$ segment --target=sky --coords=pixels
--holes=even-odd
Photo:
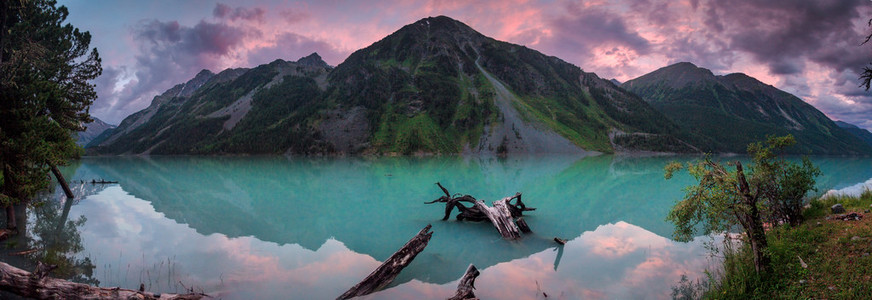
[[[462,1],[456,0],[302,1],[267,0],[241,1],[166,1],[62,0],[58,3],[69,8],[68,23],[92,33],[92,46],[97,48],[103,60],[103,73],[95,82],[98,96],[90,110],[92,115],[115,125],[128,115],[147,107],[155,96],[177,84],[186,82],[204,68],[216,73],[227,68],[252,67],[279,59],[294,61],[316,51],[330,65],[338,65],[354,51],[366,47],[406,25],[430,16],[445,15],[465,23],[486,36],[525,46],[562,59],[605,78],[626,81],[671,64],[686,61],[711,70],[717,75],[741,72],[800,97],[835,120],[841,120],[872,130],[872,93],[859,87],[859,72],[872,61],[872,44],[860,45],[872,29],[867,23],[872,16],[872,0],[629,0],[607,1],[515,0]]]

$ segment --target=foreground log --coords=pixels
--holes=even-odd
[[[469,195],[465,195],[461,196],[458,194],[452,196],[447,189],[438,182],[436,183],[445,195],[435,200],[424,203],[429,204],[440,202],[446,203],[445,213],[443,221],[448,219],[455,206],[461,212],[457,216],[457,220],[483,221],[488,219],[495,226],[503,238],[508,239],[516,239],[520,238],[520,232],[528,233],[532,231],[522,218],[523,212],[535,210],[535,208],[529,208],[521,201],[521,193],[499,200],[493,202],[493,207],[488,207],[484,202]],[[462,202],[472,203],[472,207],[466,207]],[[511,200],[515,200],[514,205]]]
[[[470,264],[468,268],[458,284],[457,290],[454,296],[447,300],[476,300],[478,299],[475,295],[473,290],[475,289],[474,282],[476,278],[480,273],[474,265]]]
[[[429,230],[433,227],[429,224],[405,244],[405,245],[392,255],[362,281],[337,298],[338,299],[349,299],[354,297],[363,296],[377,291],[383,288],[389,284],[427,245],[432,235]]]
[[[520,230],[512,218],[511,214],[506,206],[505,202],[508,198],[496,201],[495,200],[493,208],[486,206],[482,200],[477,200],[474,206],[484,213],[504,239],[516,239],[520,238]]]
[[[193,293],[189,294],[159,294],[116,288],[108,288],[94,287],[86,284],[76,283],[60,279],[47,277],[47,273],[53,268],[40,263],[35,272],[31,273],[4,263],[0,261],[0,290],[7,291],[24,297],[36,299],[176,299],[180,300],[201,299],[208,296],[204,294]]]

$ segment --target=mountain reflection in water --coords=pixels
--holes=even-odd
[[[591,157],[536,156],[506,159],[457,157],[415,158],[145,157],[86,158],[63,170],[73,180],[107,179],[120,182],[79,198],[69,211],[69,220],[88,219],[77,227],[83,249],[74,252],[77,259],[87,258],[94,263],[93,277],[103,286],[138,288],[140,282],[154,292],[180,292],[192,287],[225,299],[271,299],[275,298],[332,299],[354,285],[428,223],[434,224],[430,244],[387,289],[371,296],[375,298],[443,299],[453,294],[457,280],[471,262],[483,272],[476,282],[476,294],[483,298],[541,298],[543,292],[558,299],[597,298],[665,298],[683,273],[695,279],[712,263],[700,241],[679,244],[668,239],[673,228],[663,218],[691,180],[686,176],[664,181],[662,169],[668,161],[694,159],[687,157],[653,158],[603,156]],[[538,209],[524,216],[534,233],[514,242],[504,241],[488,223],[440,221],[445,206],[422,204],[440,196],[437,180],[454,193],[469,194],[489,202],[522,191],[525,203]],[[872,178],[869,159],[815,158],[826,176],[819,179],[820,187],[837,188]],[[570,239],[564,247],[556,247],[553,237]]]

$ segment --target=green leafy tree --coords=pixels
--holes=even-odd
[[[675,224],[674,239],[681,241],[690,241],[699,230],[703,234],[727,232],[738,226],[743,230],[746,244],[750,246],[754,257],[755,268],[757,272],[766,272],[769,268],[769,258],[766,251],[768,246],[763,225],[764,218],[768,216],[774,220],[792,223],[801,221],[802,198],[814,185],[814,179],[820,172],[806,157],[801,166],[784,160],[778,156],[785,147],[795,144],[795,139],[790,135],[782,137],[769,137],[765,143],[751,143],[747,149],[752,158],[752,164],[747,176],[741,162],[737,161],[725,164],[713,161],[710,157],[685,165],[678,163],[672,163],[667,166],[665,177],[669,180],[677,170],[685,169],[698,181],[697,185],[687,187],[684,199],[678,202],[669,213],[667,219]]]
[[[90,81],[102,73],[101,62],[96,49],[89,50],[91,35],[87,32],[82,32],[69,24],[64,24],[69,11],[64,7],[57,7],[54,0],[0,0],[0,166],[2,173],[0,180],[0,204],[6,208],[7,220],[15,220],[12,205],[27,200],[49,184],[48,175],[51,166],[64,164],[69,158],[79,154],[81,150],[75,144],[74,132],[83,130],[83,124],[92,121],[88,112],[89,106],[97,96]],[[15,222],[8,221],[7,228],[15,229]]]
[[[766,143],[758,142],[748,145],[748,152],[754,155],[755,164],[753,168],[752,186],[756,186],[762,195],[764,208],[764,220],[773,225],[788,224],[792,226],[796,226],[803,222],[802,209],[805,204],[805,196],[810,191],[815,190],[815,178],[821,174],[820,170],[812,164],[808,157],[803,157],[800,164],[787,161],[776,152],[785,147],[796,144],[792,136],[784,137],[770,138]]]

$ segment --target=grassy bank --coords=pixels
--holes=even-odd
[[[767,234],[769,245],[769,254],[772,260],[772,272],[760,276],[755,272],[749,247],[740,246],[736,249],[725,249],[722,253],[724,257],[724,269],[721,276],[710,276],[710,282],[717,282],[704,288],[703,298],[710,299],[872,299],[872,214],[868,213],[872,200],[872,192],[867,191],[858,197],[833,197],[816,200],[804,211],[805,223],[794,228],[784,226],[771,230]],[[858,221],[846,221],[832,218],[830,207],[837,203],[843,204],[848,213],[857,212],[865,217]],[[702,285],[684,282],[677,290],[700,289]],[[678,299],[683,293],[677,293]]]

